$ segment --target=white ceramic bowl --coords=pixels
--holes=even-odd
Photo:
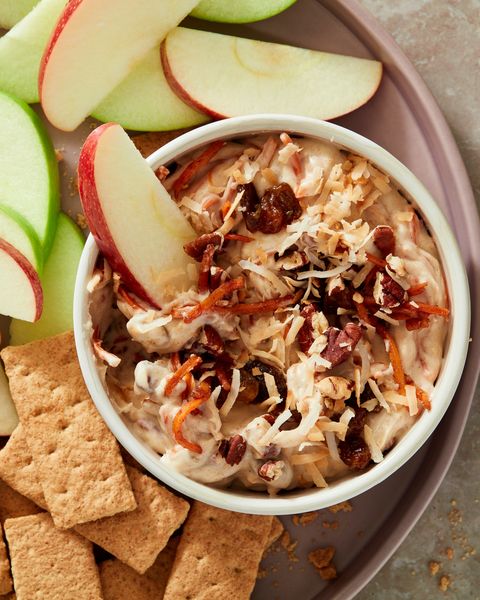
[[[74,303],[74,325],[77,350],[80,364],[87,387],[99,411],[122,446],[151,473],[166,484],[186,495],[224,509],[257,514],[294,514],[323,508],[352,498],[379,483],[400,468],[426,441],[440,421],[449,406],[460,379],[466,358],[470,328],[470,298],[467,278],[463,262],[457,243],[443,214],[425,187],[404,165],[377,144],[351,131],[328,122],[288,115],[256,115],[229,119],[212,123],[189,132],[165,145],[147,159],[150,166],[154,169],[212,141],[269,131],[286,131],[335,143],[369,159],[392,178],[416,204],[437,244],[443,265],[450,299],[451,315],[444,361],[432,398],[432,410],[424,412],[403,439],[388,453],[383,461],[364,473],[350,475],[333,483],[326,489],[302,489],[271,497],[264,493],[217,488],[196,482],[164,466],[156,453],[134,436],[112,405],[99,376],[90,340],[90,332],[86,326],[89,320],[87,286],[99,251],[91,235],[88,240],[82,255],[77,275]]]

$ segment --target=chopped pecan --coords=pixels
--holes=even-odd
[[[241,435],[237,434],[229,439],[224,439],[220,444],[218,450],[220,454],[230,466],[236,465],[240,463],[244,456],[246,451],[246,442]]]
[[[221,234],[215,232],[202,235],[190,242],[185,244],[183,248],[184,248],[185,253],[194,258],[197,262],[201,262],[205,251],[208,245],[213,245],[216,251],[222,244],[223,239]]]
[[[338,447],[340,457],[345,464],[351,469],[356,470],[360,470],[366,468],[371,459],[370,451],[365,441],[359,435],[349,435],[345,441],[339,442]]]
[[[322,395],[332,399],[333,400],[347,400],[351,395],[352,384],[350,380],[337,376],[329,376],[320,381],[318,388]]]
[[[360,326],[351,322],[346,324],[342,331],[334,327],[329,327],[325,332],[328,341],[327,346],[322,352],[321,356],[330,362],[332,367],[336,366],[347,360],[352,353],[361,337],[362,333]]]
[[[307,353],[314,340],[312,318],[313,320],[313,315],[317,312],[316,308],[314,304],[308,304],[302,308],[300,314],[305,320],[297,335],[297,339],[302,352]]]
[[[213,265],[213,261],[215,253],[217,248],[212,244],[208,244],[205,249],[201,262],[199,273],[198,284],[198,289],[199,293],[205,293],[211,289],[210,280],[211,268]]]
[[[327,310],[334,311],[339,308],[350,310],[354,308],[354,303],[352,297],[353,293],[349,286],[344,283],[343,286],[336,286],[329,290],[324,296],[324,305]]]
[[[284,464],[283,461],[275,461],[269,460],[261,465],[258,469],[258,475],[264,480],[268,482],[272,481],[276,479],[281,475]]]
[[[390,254],[394,254],[395,250],[395,235],[393,229],[389,226],[377,226],[374,231],[373,238],[374,244],[377,248],[385,257]]]
[[[408,300],[408,293],[395,280],[386,273],[379,272],[377,273],[373,291],[373,295],[376,303],[381,306],[387,308],[394,308],[399,306]]]
[[[252,183],[238,186],[238,190],[244,192],[241,202],[243,210],[243,216],[247,229],[252,232],[260,231],[264,233],[277,233],[293,221],[301,216],[302,210],[300,204],[295,195],[292,189],[287,183],[282,183],[268,188],[260,200]]]

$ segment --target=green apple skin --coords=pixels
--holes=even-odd
[[[151,50],[135,68],[107,97],[95,110],[92,116],[103,123],[116,122],[126,129],[138,131],[167,131],[192,127],[208,122],[210,118],[185,104],[174,94],[166,80],[161,63],[160,52],[158,47]]]
[[[39,274],[41,273],[43,262],[43,252],[37,235],[32,227],[25,218],[10,207],[0,205],[0,237],[8,242],[24,255]]]
[[[54,147],[42,122],[36,113],[25,103],[8,94],[0,92],[0,205],[12,208],[30,224],[36,233],[41,245],[44,258],[48,256],[54,237],[59,206],[59,173]]]
[[[0,366],[0,436],[7,436],[11,435],[18,424],[18,416],[14,404],[12,400],[6,375],[1,364]]]
[[[84,245],[84,237],[79,229],[67,215],[59,213],[57,229],[50,255],[45,265],[41,279],[44,297],[43,312],[41,317],[37,322],[33,323],[13,319],[10,326],[10,345],[19,345],[53,336],[73,328],[73,299],[75,280],[77,268]]]
[[[0,39],[0,89],[13,95],[29,103],[35,103],[39,101],[38,80],[40,65],[44,50],[60,15],[66,4],[66,0],[42,0],[31,12]]]
[[[195,9],[191,12],[191,16],[204,20],[217,22],[232,23],[248,23],[266,19],[282,12],[294,4],[297,0],[202,0]]]
[[[0,28],[9,29],[11,28],[28,14],[39,1],[40,0],[0,0]]]

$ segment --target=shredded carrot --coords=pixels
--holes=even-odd
[[[185,376],[196,367],[202,363],[202,358],[194,354],[192,354],[183,365],[179,367],[169,380],[165,387],[165,395],[170,396],[178,384]]]
[[[254,238],[239,234],[231,233],[229,233],[224,236],[225,241],[226,240],[243,242],[244,243],[248,243],[254,240]]]
[[[221,212],[223,220],[224,220],[227,214],[231,207],[231,202],[228,200],[226,200],[222,206],[221,208]]]
[[[405,321],[405,326],[408,331],[413,331],[429,327],[430,323],[428,315],[426,318],[407,318]]]
[[[146,309],[138,303],[122,285],[121,284],[118,288],[117,293],[123,300],[133,308],[138,309],[145,311]]]
[[[433,314],[441,316],[447,319],[450,313],[449,309],[437,306],[435,306],[418,302],[418,308],[419,312],[429,314]]]
[[[184,190],[203,166],[207,165],[210,161],[226,143],[223,141],[217,141],[212,143],[196,158],[189,163],[180,175],[173,185],[173,193],[176,198]]]
[[[414,285],[412,285],[407,291],[410,297],[415,296],[416,296],[422,293],[427,286],[428,286],[428,282],[424,282]]]
[[[180,356],[179,357],[179,352],[176,352],[172,353],[170,358],[173,370],[175,371],[179,369],[181,365]]]
[[[202,203],[202,209],[206,210],[218,202],[219,198],[215,196],[212,196]]]
[[[251,303],[239,303],[229,307],[215,307],[215,311],[221,314],[227,314],[250,315],[268,312],[272,312],[281,307],[291,305],[297,301],[297,295],[289,295],[261,302]]]
[[[191,309],[186,313],[183,314],[183,319],[185,323],[189,323],[200,316],[203,313],[213,308],[217,302],[218,302],[235,291],[244,287],[245,283],[243,278],[238,278],[229,281],[221,285],[211,293],[206,298]]]
[[[416,387],[416,395],[417,399],[422,405],[426,410],[431,410],[431,402],[428,395],[424,390],[417,386]]]
[[[383,259],[372,254],[367,252],[366,255],[368,261],[375,265],[379,267],[385,267],[387,264],[386,260]]]
[[[405,374],[403,368],[399,351],[395,341],[392,335],[388,331],[384,330],[384,339],[388,341],[388,349],[387,349],[390,361],[392,365],[393,371],[394,381],[398,384],[399,388],[399,393],[405,396]]]
[[[174,436],[176,441],[185,448],[193,452],[200,454],[202,453],[202,449],[198,444],[189,441],[183,436],[182,429],[183,424],[187,416],[197,409],[209,399],[211,392],[210,387],[206,382],[202,382],[192,394],[191,399],[181,407],[174,417],[172,427]]]

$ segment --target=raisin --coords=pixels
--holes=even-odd
[[[246,404],[254,402],[258,403],[266,400],[269,396],[265,382],[264,373],[270,373],[274,378],[280,397],[285,401],[287,393],[287,388],[285,376],[280,370],[272,366],[266,364],[258,360],[251,360],[240,370],[240,375],[241,379],[240,386],[241,391],[239,392],[238,399]]]
[[[240,391],[238,395],[238,400],[246,404],[254,402],[258,395],[260,387],[258,379],[246,368],[242,368],[240,371]]]
[[[253,183],[237,186],[237,190],[244,192],[241,202],[243,210],[243,216],[247,229],[252,232],[260,231],[267,234],[277,233],[293,221],[301,216],[302,212],[301,206],[292,189],[287,183],[282,183],[278,185],[268,188],[260,200]]]
[[[353,292],[349,287],[345,285],[343,289],[339,287],[335,287],[329,292],[324,295],[324,305],[326,310],[336,313],[337,308],[341,308],[349,310],[354,308],[353,296]]]
[[[247,445],[245,440],[242,435],[237,434],[229,439],[224,439],[220,444],[218,450],[220,454],[230,466],[239,464],[245,455]]]
[[[315,306],[312,304],[308,304],[301,310],[300,314],[305,320],[297,335],[297,339],[302,352],[307,353],[314,340],[312,320],[316,310]]]
[[[368,412],[365,408],[357,407],[355,409],[355,415],[350,421],[348,427],[348,435],[356,436],[360,436],[363,432],[365,422]]]
[[[374,231],[373,237],[373,241],[378,250],[382,253],[384,257],[394,253],[395,249],[395,235],[393,229],[389,226],[377,226]]]
[[[368,447],[365,441],[360,437],[356,435],[348,436],[346,440],[339,442],[338,447],[339,453],[342,460],[350,469],[359,470],[366,468],[372,458]]]

